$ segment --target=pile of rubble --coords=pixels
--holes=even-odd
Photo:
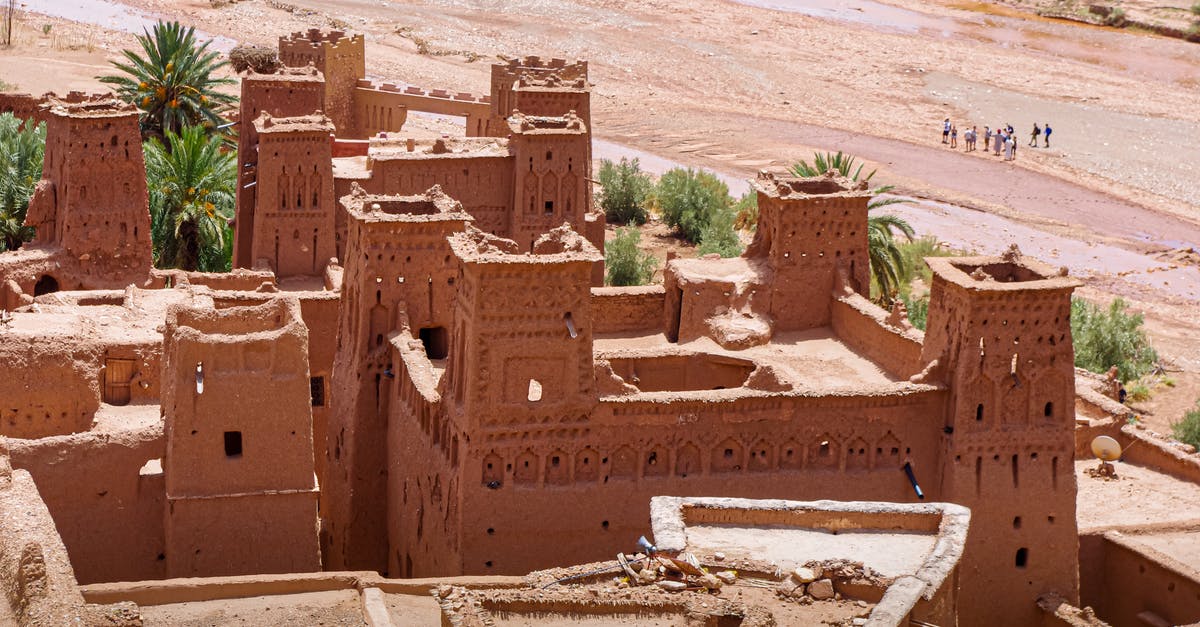
[[[871,594],[869,590],[881,590],[890,585],[890,580],[860,563],[846,560],[832,560],[824,562],[810,561],[788,573],[776,586],[776,594],[779,598],[809,605],[815,601],[841,600],[844,592],[849,592],[851,596],[856,598]]]
[[[627,555],[621,552],[617,556],[617,560],[625,576],[614,577],[614,583],[620,588],[648,585],[654,585],[669,592],[698,591],[719,592],[722,586],[733,584],[737,578],[737,571],[725,570],[714,573],[703,567],[694,555],[684,552],[673,558],[657,553]]]

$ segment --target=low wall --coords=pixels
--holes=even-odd
[[[1082,603],[1094,607],[1097,615],[1103,620],[1114,625],[1182,625],[1200,621],[1200,572],[1189,566],[1138,541],[1138,536],[1115,531],[1109,531],[1102,534],[1085,534],[1080,537],[1080,595]]]
[[[855,294],[834,299],[832,306],[832,327],[837,336],[853,349],[880,365],[891,374],[906,379],[922,371],[921,353],[924,334],[918,330],[898,328],[887,323],[888,314],[861,295]]]
[[[35,481],[71,558],[78,581],[85,582],[152,579],[164,576],[164,546],[163,523],[165,491],[161,473],[142,475],[141,470],[148,460],[163,458],[165,446],[162,425],[158,423],[141,429],[109,433],[91,432],[32,440],[9,440],[13,466],[28,471]]]
[[[658,333],[663,331],[665,292],[663,285],[632,287],[591,287],[592,322],[594,334],[639,332]]]
[[[417,579],[387,579],[374,572],[357,572],[343,571],[294,574],[168,579],[164,580],[94,584],[81,586],[82,595],[89,603],[104,604],[128,601],[144,606],[336,590],[377,588],[386,593],[426,595],[441,585],[451,585],[469,588],[516,588],[523,585],[524,577],[475,576]]]
[[[1038,606],[1043,611],[1041,627],[1108,627],[1108,623],[1097,618],[1093,609],[1089,607],[1079,608],[1070,604],[1064,599],[1056,594],[1050,593],[1038,598]]]
[[[269,270],[253,270],[241,268],[236,268],[228,273],[213,273],[191,272],[170,269],[166,270],[155,269],[151,271],[147,288],[156,289],[186,285],[206,286],[214,290],[245,291],[254,291],[265,283],[275,284],[275,274]]]
[[[0,589],[4,596],[0,610],[0,624],[7,624],[11,621],[23,625],[61,625],[84,624],[83,613],[84,600],[76,586],[74,574],[64,546],[55,528],[55,523],[40,496],[32,478],[27,471],[8,469],[4,451],[0,450],[0,568]],[[0,449],[4,446],[0,437]]]

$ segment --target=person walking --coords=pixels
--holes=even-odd
[[[952,125],[950,133],[950,146],[952,149],[957,148],[957,142],[958,134],[957,127]]]
[[[983,151],[987,152],[992,142],[992,132],[989,126],[985,126],[984,141],[984,146]]]
[[[1052,130],[1049,124],[1050,123],[1046,123],[1044,127],[1044,137],[1045,147],[1047,148],[1051,147],[1049,143]]]
[[[1041,134],[1042,130],[1035,121],[1033,128],[1029,145],[1033,147],[1038,147],[1038,139]]]
[[[1016,143],[1011,136],[1007,136],[1004,143],[1005,153],[1005,157],[1004,157],[1006,161],[1013,161],[1015,154],[1015,145]]]
[[[943,124],[942,143],[947,144],[951,129],[951,125],[950,118],[946,118]]]
[[[976,150],[978,132],[977,130],[977,126],[973,126],[968,132],[969,133],[968,146],[967,148],[969,152]]]
[[[994,140],[994,152],[995,156],[999,156],[1001,152],[1004,142],[1004,133],[1002,129],[996,132]]]

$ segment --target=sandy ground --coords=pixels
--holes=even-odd
[[[55,18],[30,17],[16,49],[0,53],[31,62],[0,64],[0,79],[32,91],[87,86],[87,77],[153,15],[180,19],[218,38],[218,48],[238,40],[272,46],[278,34],[313,27],[346,28],[367,34],[369,74],[427,87],[485,92],[490,59],[528,54],[586,58],[590,61],[598,156],[608,142],[661,170],[678,163],[706,167],[742,182],[761,168],[782,167],[816,149],[847,150],[881,167],[877,180],[932,201],[900,209],[922,233],[932,233],[958,247],[995,252],[1016,241],[1034,255],[1065,265],[1090,282],[1083,294],[1101,301],[1120,294],[1144,311],[1160,352],[1180,382],[1200,375],[1200,268],[1162,263],[1159,253],[1178,246],[1200,248],[1200,197],[1191,182],[1200,163],[1200,107],[1195,106],[1200,77],[1200,46],[1174,39],[1046,19],[1001,5],[950,0],[743,0],[585,0],[569,3],[546,0],[518,0],[501,4],[486,0],[295,0],[287,4],[246,0],[214,9],[207,0],[27,0],[28,9],[70,16],[89,25],[67,26]],[[1016,163],[940,145],[940,121],[949,116],[960,127],[1013,123],[1021,138],[1035,122],[1053,124],[1052,149],[1021,147]],[[1154,419],[1169,425],[1194,399],[1194,385],[1163,389]],[[44,40],[40,23],[55,22],[50,31],[94,41],[73,50]],[[672,244],[667,233],[651,230],[645,239],[662,255]],[[408,31],[427,41],[435,55],[420,55]],[[47,64],[67,70],[46,73]]]
[[[1075,464],[1078,485],[1077,500],[1077,516],[1080,533],[1119,527],[1141,527],[1150,525],[1195,524],[1200,522],[1200,485],[1185,481],[1142,467],[1122,462],[1116,463],[1117,480],[1107,480],[1090,477],[1085,470],[1097,466],[1095,460],[1079,460]]]
[[[359,626],[364,624],[358,592],[353,590],[334,591],[183,603],[141,607],[144,624],[148,626],[197,627],[279,625],[312,626]]]

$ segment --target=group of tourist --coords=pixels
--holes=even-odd
[[[996,157],[1003,154],[1005,160],[1014,160],[1016,156],[1017,144],[1015,129],[1011,124],[1005,124],[994,131],[986,125],[983,136],[983,150],[987,153],[990,144]],[[1028,145],[1032,147],[1039,147],[1039,137],[1044,137],[1044,147],[1049,148],[1052,129],[1048,122],[1041,128],[1035,121]],[[950,118],[946,118],[943,123],[942,138],[942,143],[954,149],[958,149],[958,127],[951,122]],[[964,131],[964,147],[967,152],[977,151],[977,144],[979,137],[977,126],[973,126]]]

